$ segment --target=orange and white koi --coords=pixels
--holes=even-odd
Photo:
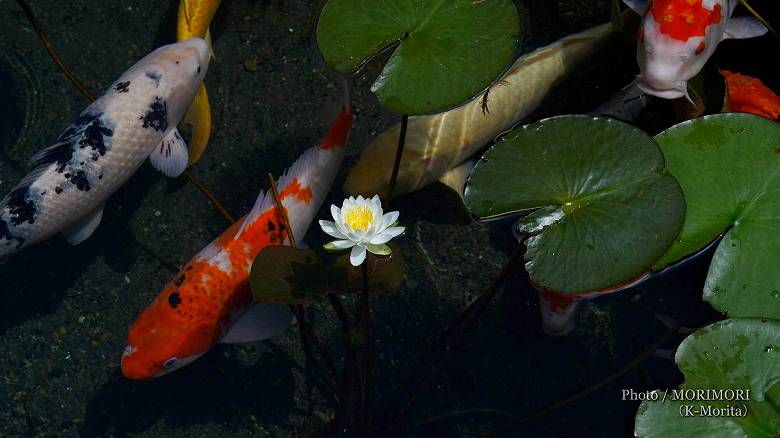
[[[146,379],[166,374],[195,360],[217,343],[250,342],[269,338],[285,330],[291,321],[291,314],[285,305],[254,303],[248,284],[250,267],[257,254],[267,246],[289,244],[288,232],[269,190],[259,196],[253,209],[193,258],[142,313],[133,324],[129,333],[129,343],[123,354],[121,368],[124,375],[132,379]],[[293,236],[302,239],[331,186],[343,159],[353,116],[346,110],[342,111],[321,143],[305,152],[280,179],[278,184],[279,198],[287,214]]]
[[[725,39],[742,39],[760,36],[767,32],[767,27],[751,17],[732,17],[733,12],[740,0],[623,0],[628,6],[643,17],[638,36],[637,59],[641,70],[636,82],[639,88],[646,93],[667,99],[674,99],[688,96],[687,81],[699,73],[720,42]]]

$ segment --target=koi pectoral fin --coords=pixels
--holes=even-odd
[[[623,0],[624,3],[631,9],[641,16],[645,13],[649,4],[648,0]]]
[[[70,228],[62,232],[62,233],[70,244],[75,246],[83,242],[92,235],[101,222],[103,214],[104,203],[83,218],[82,220],[75,224]]]
[[[150,161],[154,168],[158,170],[166,176],[171,177],[178,177],[186,169],[189,157],[189,154],[187,146],[177,129],[172,129],[162,140],[149,157]]]
[[[292,314],[288,307],[284,305],[274,304],[258,304],[253,305],[232,325],[227,333],[220,341],[222,343],[240,343],[261,341],[278,335],[285,331],[292,321]]]
[[[729,20],[724,33],[723,39],[746,39],[761,36],[768,32],[767,27],[763,25],[760,21],[753,17],[734,17]]]

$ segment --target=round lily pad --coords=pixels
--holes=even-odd
[[[680,238],[663,258],[656,265],[657,270],[699,250],[725,232],[713,257],[704,289],[704,298],[716,308],[732,317],[768,317],[780,319],[780,272],[777,267],[777,257],[780,252],[780,124],[750,114],[718,114],[679,124],[659,134],[656,138],[666,157],[668,171],[678,179],[685,195],[687,206],[687,216]]]
[[[352,74],[364,63],[378,54],[392,48],[392,54],[371,88],[385,108],[400,114],[421,114],[441,111],[461,103],[475,96],[496,79],[512,59],[518,46],[519,20],[518,10],[512,0],[475,1],[471,0],[329,0],[321,12],[317,29],[317,43],[325,61],[341,74]]]
[[[556,292],[575,293],[608,289],[628,282],[643,274],[667,251],[680,231],[684,217],[685,207],[682,192],[676,180],[665,171],[662,152],[651,137],[635,127],[612,119],[583,116],[559,116],[516,129],[497,142],[483,157],[472,172],[465,190],[465,203],[472,213],[483,220],[512,213],[536,211],[521,219],[520,230],[531,235],[527,238],[526,268],[534,282]]]
[[[683,341],[676,352],[675,360],[685,377],[685,382],[678,390],[656,391],[657,400],[643,401],[635,418],[635,437],[655,437],[676,436],[709,438],[718,437],[776,437],[780,429],[780,321],[748,318],[722,321],[697,331]]]

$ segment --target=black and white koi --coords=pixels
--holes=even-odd
[[[7,256],[61,232],[74,245],[86,240],[100,224],[105,201],[134,174],[147,158],[166,176],[178,176],[186,167],[188,159],[187,147],[176,128],[204,78],[209,60],[209,50],[203,38],[192,39],[158,48],[132,66],[96,100],[79,114],[74,121],[57,139],[54,144],[34,155],[32,159],[32,170],[0,203],[0,256]]]

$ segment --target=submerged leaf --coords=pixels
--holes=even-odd
[[[466,186],[465,203],[472,213],[483,219],[519,212],[537,211],[520,220],[520,231],[531,234],[527,241],[526,267],[535,283],[557,292],[574,293],[602,290],[626,283],[646,272],[672,244],[682,225],[685,208],[681,189],[675,179],[665,172],[663,155],[654,140],[639,129],[612,119],[581,116],[559,116],[519,128],[508,134],[487,152],[475,168]]]
[[[668,171],[679,180],[686,198],[687,215],[681,237],[655,267],[659,269],[703,248],[723,233],[725,234],[713,257],[704,289],[704,298],[720,311],[727,312],[730,317],[768,317],[780,319],[780,275],[777,266],[777,256],[780,250],[780,125],[761,117],[745,114],[719,114],[676,125],[655,137],[665,153]]]
[[[300,249],[287,246],[272,246],[266,248],[259,253],[252,266],[250,274],[250,287],[256,300],[263,303],[300,304],[308,304],[331,293],[341,294],[362,290],[363,286],[361,269],[356,269],[350,265],[347,253],[337,257],[319,254],[311,249]],[[394,251],[391,257],[379,257],[369,256],[366,261],[368,271],[370,293],[393,293],[399,289],[405,274],[405,264],[399,251]]]
[[[485,89],[511,61],[517,47],[519,28],[517,8],[511,0],[474,1],[470,0],[330,0],[322,10],[317,29],[317,43],[326,62],[342,74],[350,74],[356,71],[363,63],[390,48],[392,52],[383,70],[371,88],[385,108],[401,114],[417,114],[438,112],[466,101]]]
[[[780,322],[772,320],[746,319],[738,319],[718,322],[697,331],[683,341],[676,352],[675,361],[685,376],[685,381],[678,390],[655,391],[658,401],[643,401],[637,414],[634,433],[638,437],[682,436],[707,438],[714,437],[775,437],[780,429]],[[744,410],[744,416],[734,413],[734,409]],[[699,395],[695,390],[703,390]]]

